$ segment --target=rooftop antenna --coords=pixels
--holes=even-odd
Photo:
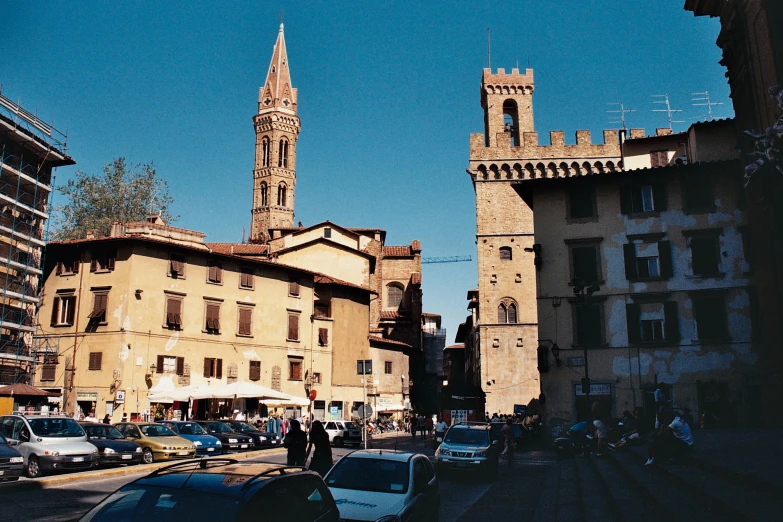
[[[653,104],[665,104],[667,109],[653,109],[653,112],[666,112],[667,114],[669,125],[669,129],[673,131],[673,123],[685,123],[684,121],[678,120],[673,120],[672,117],[673,114],[682,112],[681,109],[672,109],[670,103],[669,98],[667,93],[662,95],[652,95],[653,98],[664,98],[661,100],[653,101]]]
[[[619,123],[622,125],[622,129],[625,130],[627,129],[625,117],[625,114],[630,113],[636,112],[636,109],[624,109],[624,102],[613,102],[606,105],[615,106],[619,106],[619,109],[609,110],[605,111],[608,113],[615,113],[619,114],[620,119],[619,121],[615,120],[609,122],[613,124]]]
[[[708,111],[708,121],[713,121],[714,119],[712,108],[714,106],[723,105],[723,102],[711,102],[710,97],[708,91],[692,93],[692,102],[704,102],[702,103],[692,103],[693,106],[706,106]]]
[[[491,68],[491,31],[489,27],[487,30],[487,43],[488,63],[488,68],[492,69]]]

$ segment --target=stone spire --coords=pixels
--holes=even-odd
[[[277,39],[274,47],[271,61],[264,86],[259,89],[259,115],[269,110],[279,110],[296,114],[297,90],[292,87],[284,35],[284,27],[281,22]]]

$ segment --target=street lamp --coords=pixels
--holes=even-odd
[[[579,339],[583,347],[584,371],[584,377],[582,380],[582,389],[586,399],[586,413],[589,417],[590,409],[590,383],[588,367],[587,343],[583,339]],[[587,285],[580,282],[575,278],[572,282],[573,284],[573,291],[578,301],[579,305],[583,305],[585,301],[585,296],[591,296],[596,292],[600,291],[600,287],[596,284]],[[579,326],[578,331],[581,337],[581,325],[577,322]]]

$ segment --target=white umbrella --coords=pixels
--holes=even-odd
[[[221,386],[215,387],[210,390],[212,398],[247,398],[270,399],[289,399],[290,395],[269,388],[245,381],[238,381],[233,383]]]
[[[187,401],[190,399],[203,399],[212,397],[209,385],[199,384],[197,385],[191,385],[170,390],[150,393],[148,396],[149,401],[153,403],[157,402],[164,403],[168,403],[176,401]]]
[[[288,395],[288,398],[282,399],[262,399],[258,402],[269,406],[308,406],[310,403],[309,399],[303,397],[299,397],[287,394],[284,395]]]

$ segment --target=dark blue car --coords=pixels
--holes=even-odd
[[[195,443],[197,456],[215,455],[219,455],[223,453],[222,443],[218,438],[208,434],[200,424],[194,421],[163,421],[162,423],[180,436]]]
[[[19,479],[24,467],[24,459],[18,451],[8,445],[8,443],[4,436],[0,432],[0,482],[7,481],[15,481]]]
[[[122,464],[134,465],[141,464],[143,456],[142,448],[130,439],[128,439],[114,427],[106,424],[85,422],[80,424],[84,430],[88,441],[98,449],[99,453],[99,462],[101,466],[119,465]]]

